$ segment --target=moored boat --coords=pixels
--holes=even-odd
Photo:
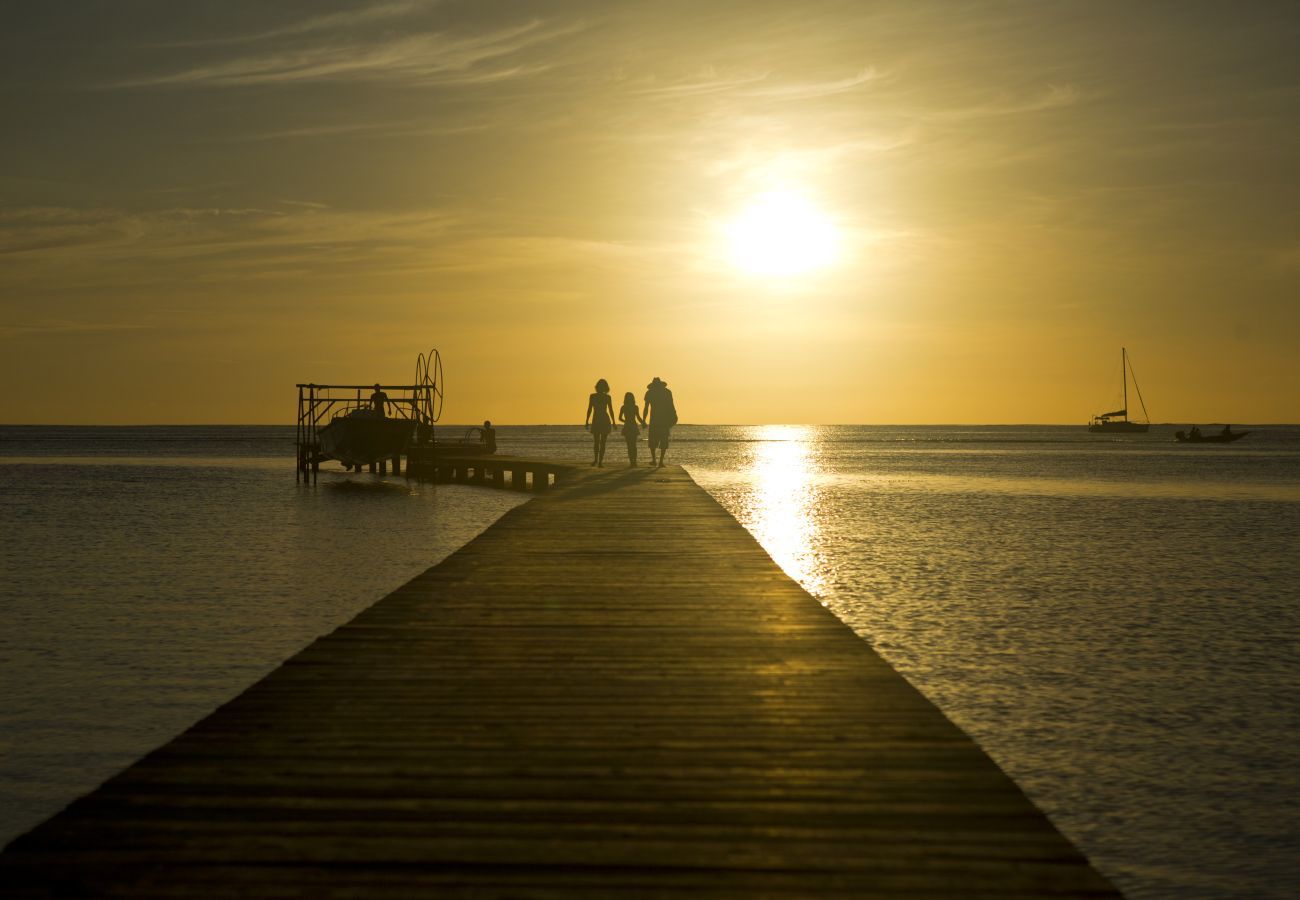
[[[391,458],[404,452],[412,439],[416,424],[413,420],[405,418],[388,418],[373,408],[355,408],[336,416],[318,431],[321,459],[337,459],[349,467],[368,464]]]
[[[1121,347],[1121,376],[1123,396],[1123,405],[1120,409],[1094,416],[1088,424],[1088,431],[1094,433],[1146,433],[1149,429],[1149,419],[1139,387],[1125,348]],[[1143,411],[1144,421],[1130,420],[1128,416],[1127,384],[1130,374]]]

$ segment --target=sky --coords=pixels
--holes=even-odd
[[[408,384],[419,353],[437,347],[446,368],[446,422],[581,423],[593,382],[608,378],[618,399],[659,375],[671,385],[684,423],[1079,423],[1117,406],[1121,347],[1127,347],[1152,422],[1300,422],[1300,5],[1287,2],[799,2],[489,2],[213,2],[7,2],[0,21],[0,423],[292,423],[299,382]]]

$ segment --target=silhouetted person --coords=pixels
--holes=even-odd
[[[651,465],[663,466],[671,429],[678,419],[672,394],[665,383],[656,375],[647,387],[644,406],[649,432],[649,444],[652,456]],[[656,460],[656,449],[659,453]]]
[[[635,467],[637,460],[637,445],[639,433],[638,423],[644,425],[645,421],[641,415],[632,392],[626,392],[624,402],[618,413],[618,420],[623,423],[622,432],[626,442],[629,461],[629,467]]]
[[[481,435],[485,448],[486,454],[494,454],[496,450],[496,444],[495,429],[492,425],[490,420],[485,420],[481,430]]]
[[[1190,428],[1190,438],[1196,439],[1201,437],[1201,431],[1199,427],[1195,425]]]
[[[381,417],[386,417],[386,410],[389,399],[387,395],[382,389],[379,383],[374,384],[374,391],[370,398],[371,409]]]
[[[1224,436],[1230,436],[1232,432],[1231,431],[1231,424],[1226,424],[1220,433]]]
[[[593,435],[593,466],[603,466],[607,438],[613,426],[614,415],[608,382],[602,378],[595,384],[595,392],[590,395],[585,420],[585,424]]]

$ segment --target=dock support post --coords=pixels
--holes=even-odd
[[[394,475],[401,475],[401,457],[400,453],[394,455],[391,460],[392,470]]]

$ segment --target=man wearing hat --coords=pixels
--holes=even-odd
[[[662,467],[664,463],[664,455],[669,443],[669,434],[672,427],[678,421],[672,394],[665,382],[656,375],[648,385],[644,400],[645,415],[648,422],[648,435],[651,452],[651,465]],[[656,461],[656,449],[658,454]]]

